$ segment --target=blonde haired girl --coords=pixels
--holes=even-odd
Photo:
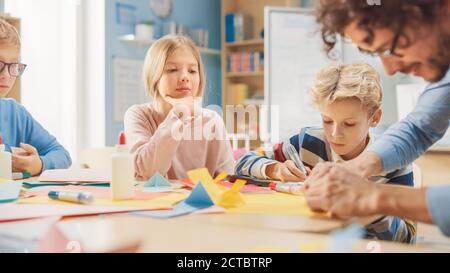
[[[143,73],[144,83],[147,91],[152,98],[153,102],[133,106],[126,112],[124,120],[125,132],[131,143],[131,151],[135,157],[136,177],[141,180],[149,179],[157,171],[171,179],[178,179],[186,177],[186,171],[197,168],[206,167],[212,175],[222,171],[233,172],[233,162],[231,146],[225,135],[225,129],[222,119],[216,112],[201,108],[200,103],[205,84],[204,68],[199,51],[191,40],[185,36],[169,35],[163,37],[154,43],[148,51],[144,64]],[[216,137],[212,139],[207,137],[202,130],[207,127],[216,133]],[[198,132],[200,128],[200,134],[196,133],[192,136],[192,132]]]

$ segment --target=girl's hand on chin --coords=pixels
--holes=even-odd
[[[199,115],[200,115],[201,111],[201,97],[188,96],[180,98],[174,98],[169,96],[165,96],[164,98],[168,103],[172,105],[172,110],[180,119],[187,120],[192,120]]]

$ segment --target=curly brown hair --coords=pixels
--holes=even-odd
[[[369,39],[373,39],[374,28],[386,28],[396,32],[400,31],[404,27],[418,28],[416,27],[426,24],[433,25],[440,22],[441,18],[445,17],[446,11],[447,0],[381,0],[377,1],[367,0],[317,0],[315,12],[316,20],[319,24],[326,51],[329,53],[336,43],[338,34],[343,36],[344,28],[357,19],[359,26],[366,30],[369,36]]]

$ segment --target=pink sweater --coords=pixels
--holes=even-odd
[[[151,103],[131,106],[126,112],[124,120],[125,133],[135,159],[136,178],[140,180],[145,180],[152,176],[155,172],[159,172],[170,179],[178,179],[187,177],[186,172],[193,169],[206,167],[213,176],[222,171],[232,173],[234,165],[232,151],[230,142],[224,138],[226,132],[222,119],[216,112],[202,108],[202,115],[195,120],[192,126],[184,125],[176,115],[170,112],[164,121],[158,125],[158,115]],[[195,133],[190,133],[195,130],[203,134],[201,130],[209,132],[213,130],[206,129],[213,121],[217,131],[216,136],[220,134],[221,138],[207,140],[205,137],[194,138]],[[180,133],[187,127],[185,133],[193,135],[190,139],[183,138],[181,140],[173,134],[174,129],[179,129]],[[206,133],[207,137],[212,135]]]

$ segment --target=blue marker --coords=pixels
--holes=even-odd
[[[94,197],[92,193],[86,192],[80,192],[60,191],[51,191],[47,194],[51,199],[65,201],[86,204],[92,203],[94,201]]]

